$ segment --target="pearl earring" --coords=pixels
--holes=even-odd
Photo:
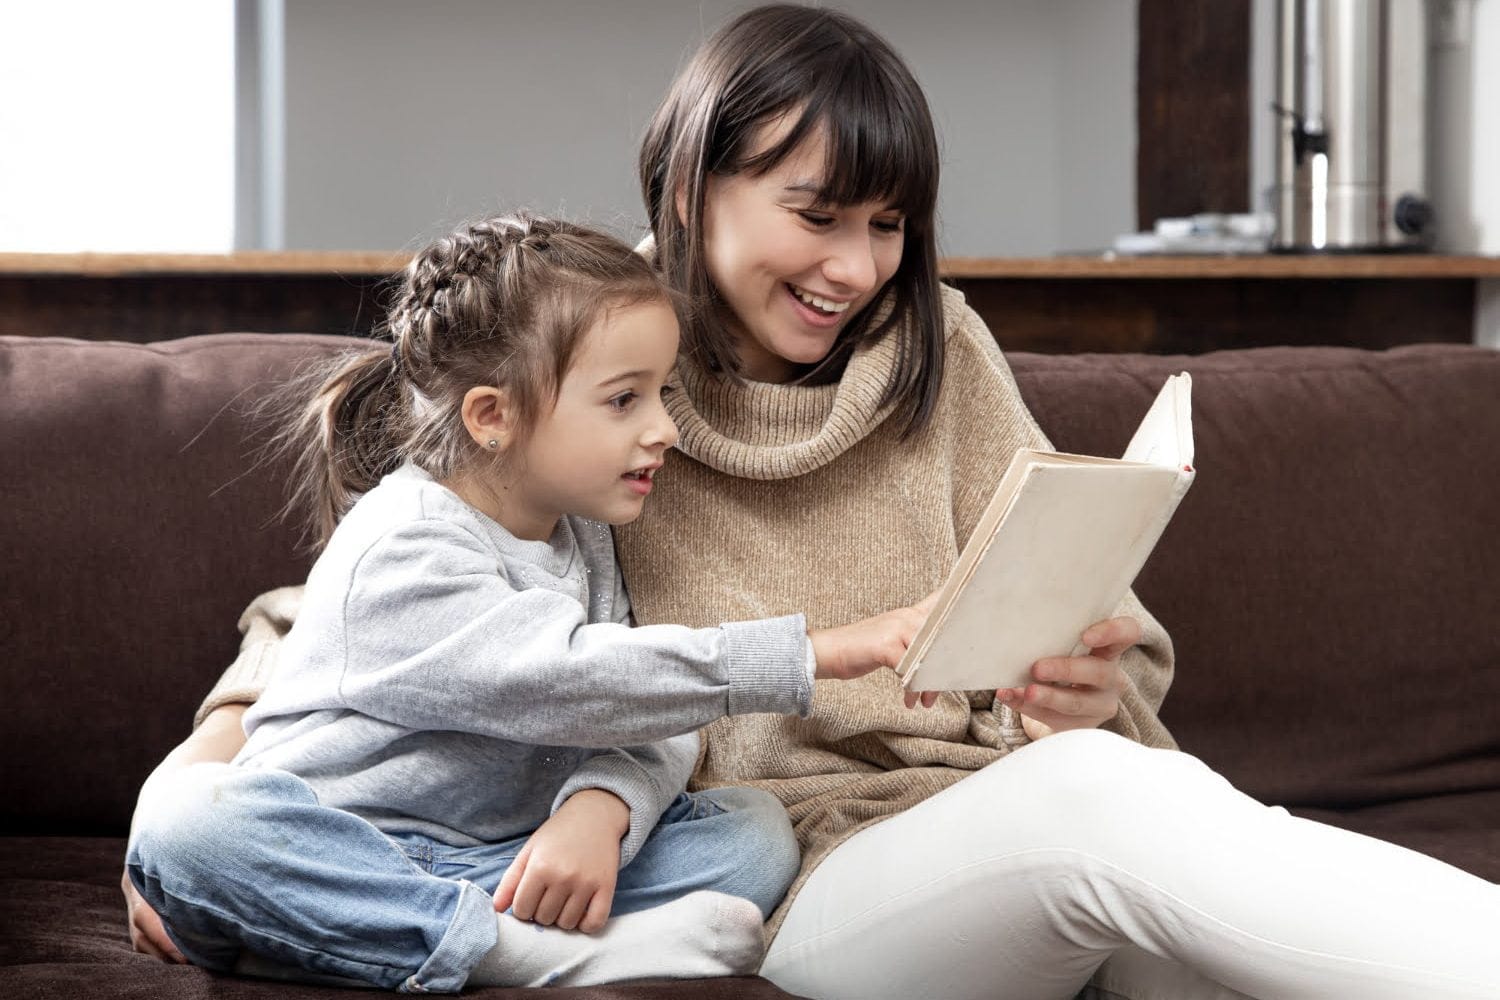
[[[491,439],[487,440],[487,447],[491,449],[496,449],[499,443],[497,439]]]

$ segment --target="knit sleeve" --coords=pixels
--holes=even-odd
[[[1052,446],[1024,403],[1011,370],[987,326],[957,292],[945,288],[944,305],[948,318],[947,363],[944,391],[952,453],[955,540],[960,549],[967,542],[1017,447],[1048,449]],[[1142,627],[1142,641],[1122,655],[1121,664],[1129,680],[1116,717],[1102,727],[1154,748],[1176,746],[1157,714],[1173,674],[1172,643],[1163,628],[1130,591],[1114,613],[1136,619]],[[1000,733],[1007,747],[1015,745],[1018,728],[1001,723],[970,728]],[[975,712],[994,712],[992,692],[970,695]]]
[[[291,586],[270,591],[255,598],[239,619],[238,627],[242,634],[239,654],[223,674],[195,713],[193,724],[196,729],[213,710],[228,704],[253,703],[260,698],[274,673],[277,656],[281,643],[296,617],[302,601],[303,586]]]

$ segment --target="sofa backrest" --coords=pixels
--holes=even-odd
[[[0,826],[15,831],[106,833],[124,830],[140,783],[163,754],[187,734],[193,711],[237,650],[235,620],[256,593],[302,579],[311,560],[295,553],[298,532],[276,518],[283,499],[276,474],[249,473],[260,438],[249,426],[247,408],[297,365],[358,342],[334,337],[242,334],[202,337],[144,345],[0,336],[0,478],[0,707]]]
[[[1176,639],[1178,674],[1162,715],[1180,741],[1254,795],[1280,804],[1355,807],[1398,798],[1500,788],[1500,533],[1492,528],[1500,501],[1500,353],[1450,345],[1367,352],[1334,348],[1260,349],[1191,357],[1011,355],[1021,392],[1057,448],[1117,456],[1167,374],[1192,371],[1199,476],[1138,582],[1137,591]],[[282,499],[278,469],[249,470],[261,434],[248,423],[247,407],[296,366],[360,342],[334,337],[233,334],[141,345],[0,337],[0,707],[0,828],[55,832],[123,832],[140,782],[164,753],[187,733],[193,711],[238,648],[233,621],[256,593],[303,579],[311,558],[295,551],[296,530],[275,518]]]
[[[1166,376],[1191,371],[1198,476],[1137,582],[1137,593],[1174,638],[1178,670],[1161,716],[1182,745],[1264,802],[1353,809],[1405,798],[1500,790],[1500,462],[1500,352],[1463,345],[1422,345],[1377,352],[1340,348],[1267,348],[1173,357],[1135,355],[1011,356],[1022,394],[1058,449],[1117,456]]]

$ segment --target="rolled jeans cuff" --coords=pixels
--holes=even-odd
[[[462,989],[472,969],[497,943],[498,925],[491,895],[468,881],[460,880],[462,888],[453,917],[437,946],[418,970],[401,984],[398,991],[406,993],[457,993]]]

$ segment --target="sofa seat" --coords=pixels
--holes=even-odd
[[[221,976],[191,966],[169,965],[131,950],[119,881],[126,842],[120,837],[0,837],[0,962],[9,996],[66,1000],[110,1000],[128,998],[187,1000],[292,1000],[336,997],[341,992],[322,987]],[[543,997],[565,1000],[788,1000],[791,996],[756,976],[702,980],[656,980],[589,988],[509,989],[493,988],[466,990],[463,995],[478,1000],[518,1000]]]

